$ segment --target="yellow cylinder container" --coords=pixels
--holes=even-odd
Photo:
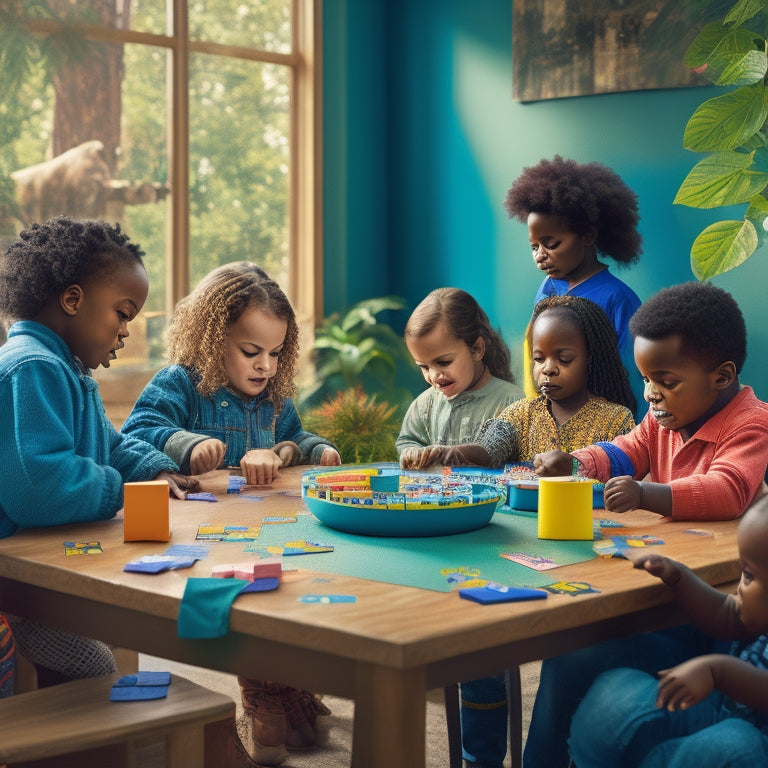
[[[543,539],[568,540],[593,540],[593,518],[592,514],[593,492],[593,483],[569,477],[540,478],[538,496],[538,538]]]

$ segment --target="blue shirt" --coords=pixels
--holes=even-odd
[[[304,430],[292,399],[286,398],[278,415],[266,391],[248,401],[224,386],[209,396],[202,396],[196,388],[197,373],[179,365],[171,365],[159,371],[145,387],[121,431],[145,440],[171,457],[185,472],[189,472],[190,453],[195,445],[209,438],[215,438],[226,444],[223,466],[238,466],[247,450],[271,448],[277,443],[288,440],[297,444],[301,452],[300,463],[318,464],[325,448],[334,446],[327,440]]]
[[[605,268],[570,289],[567,280],[555,279],[547,277],[541,283],[535,298],[535,304],[543,298],[555,295],[573,295],[591,300],[603,309],[616,331],[618,347],[621,359],[627,373],[630,385],[636,401],[635,420],[639,424],[648,409],[644,399],[644,385],[634,361],[633,341],[629,328],[629,320],[641,304],[639,297],[627,284],[617,278]]]
[[[72,354],[64,340],[47,327],[34,321],[19,321],[10,328],[7,341],[0,349],[0,482],[0,539],[9,536],[19,528],[39,527],[112,518],[123,507],[123,483],[151,479],[162,471],[178,471],[177,465],[169,458],[142,441],[118,433],[106,417],[96,381]]]

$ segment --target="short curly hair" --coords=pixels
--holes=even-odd
[[[639,220],[637,196],[614,171],[597,162],[580,164],[557,155],[551,160],[543,159],[535,166],[526,167],[507,192],[503,203],[508,216],[525,222],[531,212],[561,217],[573,233],[584,235],[594,228],[596,232],[596,247],[599,253],[626,266],[637,261],[642,251],[642,238],[637,229]]]
[[[71,285],[88,283],[96,279],[108,279],[118,263],[143,264],[143,251],[122,232],[119,223],[112,226],[101,220],[81,220],[61,216],[37,224],[23,231],[0,258],[0,316],[7,322],[35,318],[50,299],[60,294]]]
[[[642,304],[630,320],[629,329],[633,336],[654,340],[659,340],[677,334],[682,338],[682,352],[687,356],[700,362],[709,372],[728,360],[735,364],[737,373],[741,372],[746,356],[747,334],[745,321],[737,303],[728,292],[708,282],[691,281],[661,290]]]
[[[492,328],[488,316],[472,295],[462,289],[449,287],[434,289],[424,298],[414,310],[406,324],[404,332],[405,338],[419,338],[431,332],[440,322],[444,322],[450,333],[471,347],[480,336],[484,339],[486,349],[483,360],[492,375],[500,379],[514,383],[514,376],[511,370],[510,355],[509,349],[499,333]]]
[[[278,413],[285,399],[295,393],[294,377],[299,348],[299,333],[294,311],[287,297],[277,283],[261,268],[250,262],[234,262],[216,268],[203,278],[193,291],[177,304],[168,329],[168,361],[193,369],[197,375],[196,387],[203,396],[208,396],[228,383],[225,367],[225,353],[228,330],[247,309],[255,309],[267,312],[287,322],[287,330],[275,376],[269,379],[266,390]]]
[[[565,294],[546,297],[536,304],[526,334],[526,343],[531,350],[533,330],[538,318],[545,312],[561,316],[564,321],[574,324],[582,333],[585,339],[588,361],[587,388],[590,393],[626,407],[631,411],[635,410],[636,402],[618,349],[616,332],[608,316],[600,306],[588,299]]]

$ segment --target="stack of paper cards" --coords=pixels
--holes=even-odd
[[[110,701],[132,701],[166,698],[171,680],[170,672],[138,671],[138,673],[121,677],[111,688]]]

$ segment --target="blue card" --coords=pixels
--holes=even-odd
[[[547,596],[547,592],[539,589],[503,587],[477,587],[460,589],[458,591],[461,598],[484,604],[504,602],[533,600],[538,599],[545,599]]]

